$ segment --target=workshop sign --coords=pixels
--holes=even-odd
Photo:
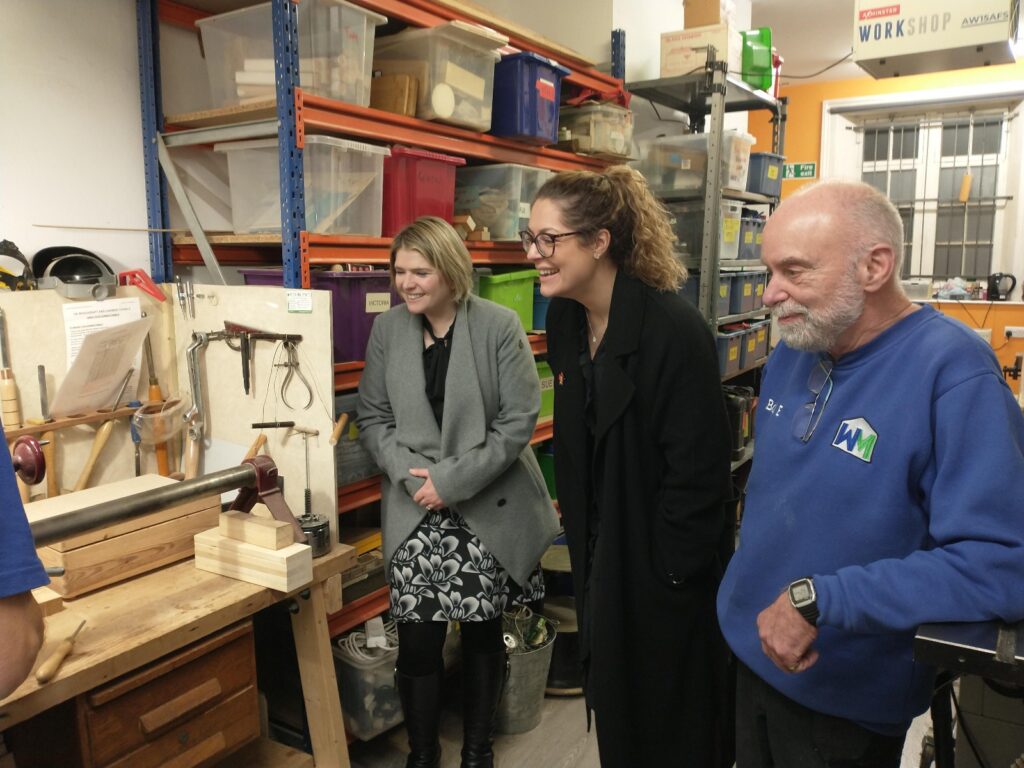
[[[816,162],[810,162],[806,163],[786,163],[783,167],[783,179],[813,179],[817,177],[816,166]]]

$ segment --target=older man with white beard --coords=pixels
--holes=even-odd
[[[786,199],[764,230],[763,260],[772,275],[765,294],[782,339],[765,368],[757,417],[757,442],[738,547],[719,590],[718,611],[723,633],[738,658],[737,768],[898,767],[908,723],[929,705],[935,670],[913,662],[913,632],[920,623],[1024,618],[1024,529],[1018,509],[1024,494],[1024,420],[990,347],[962,324],[907,300],[898,282],[903,245],[902,221],[894,206],[871,186],[848,182],[822,182]]]

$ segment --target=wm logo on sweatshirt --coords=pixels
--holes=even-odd
[[[877,439],[877,434],[866,419],[860,418],[844,420],[840,425],[831,445],[865,462],[870,463]]]

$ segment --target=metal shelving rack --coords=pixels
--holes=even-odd
[[[728,75],[726,62],[717,60],[713,47],[709,52],[705,70],[677,77],[630,83],[626,86],[633,94],[687,114],[693,131],[701,131],[709,117],[707,178],[703,194],[704,210],[703,240],[699,261],[692,258],[686,266],[699,268],[701,276],[699,288],[698,308],[714,330],[724,322],[731,322],[754,315],[717,317],[716,299],[712,288],[717,285],[721,265],[718,245],[720,221],[720,201],[724,199],[757,204],[773,205],[776,201],[770,197],[722,187],[720,169],[725,113],[766,109],[773,111],[773,151],[781,155],[784,144],[786,105],[785,99],[777,100],[763,92],[753,90],[745,83]],[[697,194],[681,194],[664,197],[668,201],[701,199]],[[759,262],[729,260],[730,267],[760,266]]]
[[[136,0],[140,17],[139,51],[152,51],[150,67],[143,69],[143,102],[152,104],[152,119],[144,120],[144,141],[146,148],[183,146],[280,135],[282,229],[281,236],[206,236],[195,222],[191,236],[164,237],[162,249],[150,247],[154,274],[170,281],[173,263],[192,264],[205,263],[216,275],[219,261],[232,264],[283,264],[285,287],[309,287],[309,264],[351,261],[380,264],[387,262],[389,241],[384,238],[312,235],[305,230],[302,173],[302,151],[306,131],[410,145],[488,162],[509,162],[556,170],[604,168],[608,161],[545,147],[537,147],[493,136],[310,95],[298,88],[296,5],[290,0],[272,0],[277,98],[242,109],[236,107],[167,117],[166,133],[161,131],[158,96],[146,95],[147,83],[158,69],[153,22],[143,29],[142,16],[189,28],[208,13],[166,0]],[[592,69],[587,63],[525,37],[522,30],[504,28],[492,18],[479,16],[470,8],[449,0],[358,0],[361,6],[415,26],[430,27],[454,20],[486,23],[509,35],[511,45],[554,58],[571,70],[562,86],[608,93],[624,93],[622,81]],[[469,248],[474,261],[483,264],[521,264],[526,261],[517,243],[475,243]],[[159,167],[147,164],[147,189],[160,190]],[[176,174],[168,158],[161,164],[173,188]],[[151,213],[150,227],[165,228],[157,220]],[[188,219],[188,205],[177,196]]]

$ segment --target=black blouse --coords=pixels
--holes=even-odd
[[[423,325],[433,342],[430,346],[424,349],[423,358],[425,381],[425,391],[439,428],[442,424],[444,407],[445,385],[450,357],[450,350],[455,322],[453,321],[444,337],[440,338],[435,335],[427,317],[423,316]]]

